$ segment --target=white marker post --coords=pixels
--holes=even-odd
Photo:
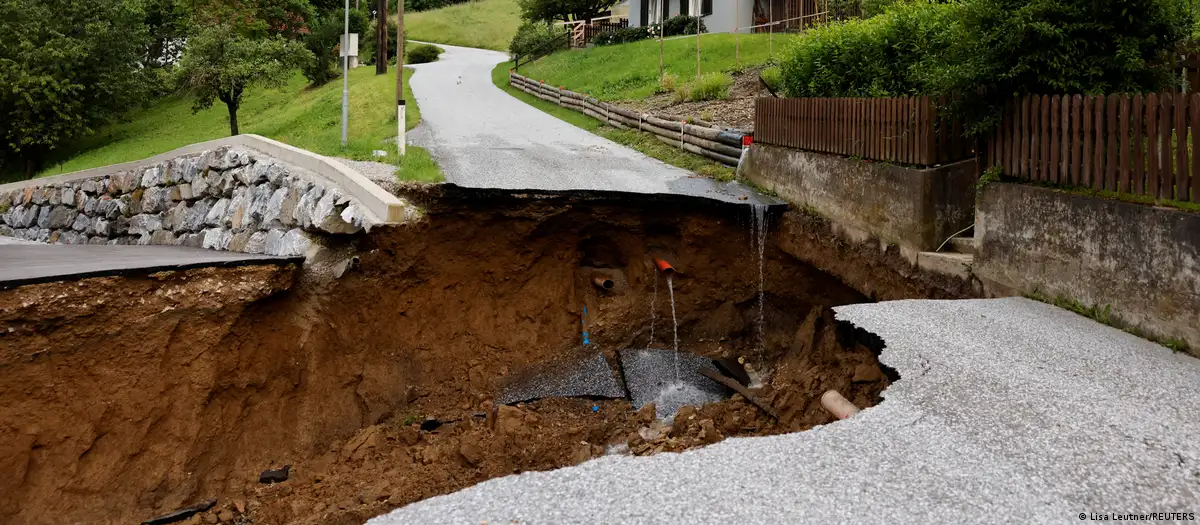
[[[348,28],[349,16],[349,0],[345,0],[344,30],[344,35],[341,48],[343,59],[344,81],[342,103],[342,131],[341,144],[342,148],[346,147],[348,143],[348,121],[349,115],[348,104],[349,90],[348,92],[349,54],[349,32]]]
[[[397,56],[397,66],[396,70],[397,86],[396,90],[398,131],[397,142],[399,155],[403,157],[406,153],[406,111],[404,93],[403,72],[405,43],[404,38],[404,1],[398,0]]]

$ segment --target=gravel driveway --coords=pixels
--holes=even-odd
[[[491,72],[496,65],[507,60],[507,55],[499,52],[437,44],[446,50],[438,62],[416,65],[411,87],[422,111],[422,124],[409,136],[410,143],[428,149],[443,170],[449,182],[471,187],[562,190],[577,189],[686,194],[739,202],[744,197],[752,201],[760,199],[754,191],[735,183],[719,183],[646,156],[641,153],[590,133],[547,114],[507,94],[492,83]]]
[[[887,345],[880,360],[898,371],[902,378],[883,393],[885,401],[847,420],[788,435],[731,439],[703,449],[644,457],[603,457],[575,467],[498,478],[452,494],[421,501],[368,521],[369,525],[492,523],[559,524],[1032,523],[1080,523],[1105,513],[1112,522],[1129,513],[1181,512],[1195,520],[1200,508],[1200,361],[1052,306],[1022,298],[955,301],[899,301],[838,307],[836,316],[881,337]]]

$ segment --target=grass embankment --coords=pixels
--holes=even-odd
[[[659,43],[656,39],[580,50],[562,51],[543,58],[520,70],[523,75],[555,85],[560,85],[577,92],[589,93],[598,99],[607,101],[640,100],[655,94],[659,87]],[[740,35],[740,50],[735,61],[735,36],[730,34],[701,35],[701,69],[703,73],[732,71],[764,65],[772,56],[769,34]],[[686,37],[666,40],[663,44],[663,61],[665,71],[678,76],[681,82],[696,78],[696,37]],[[777,60],[796,35],[774,35],[774,56]]]
[[[393,143],[384,142],[396,135],[395,82],[394,69],[386,75],[375,75],[373,67],[360,67],[350,71],[350,113],[349,142],[346,148],[341,148],[341,78],[313,89],[298,71],[281,90],[257,89],[246,93],[238,113],[239,131],[260,135],[324,155],[383,162],[400,166],[399,177],[404,180],[437,181],[445,180],[426,150],[410,146],[402,164]],[[228,112],[224,104],[217,102],[212,108],[192,114],[191,98],[172,95],[133,115],[130,121],[113,125],[79,142],[65,161],[47,168],[38,176],[47,176],[141,159],[194,143],[229,136]],[[420,112],[408,87],[413,70],[406,70],[407,129],[416,126],[420,119]],[[388,157],[373,158],[373,150],[388,151]]]
[[[581,113],[557,105],[530,95],[509,85],[508,74],[512,62],[498,64],[492,71],[492,80],[495,85],[518,99],[566,122],[620,144],[627,146],[666,163],[721,181],[733,180],[735,170],[717,162],[686,152],[659,140],[649,133],[631,130],[619,130]]]
[[[405,14],[405,38],[415,40],[461,46],[506,51],[521,22],[520,17],[520,9],[516,0],[479,0],[432,10]]]

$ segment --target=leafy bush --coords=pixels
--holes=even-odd
[[[407,51],[406,63],[411,64],[419,64],[433,62],[437,60],[442,51],[439,47],[427,44],[420,44],[413,47]]]
[[[703,75],[698,79],[677,87],[675,91],[676,98],[681,101],[695,101],[721,100],[729,98],[729,90],[734,82],[731,76],[725,73],[709,73]]]
[[[546,22],[525,22],[519,27],[510,44],[509,53],[514,57],[528,56],[538,52],[547,53],[567,46],[567,41],[559,38],[565,33]],[[550,43],[558,38],[560,44],[547,47]]]
[[[598,46],[619,44],[633,42],[642,40],[652,37],[651,30],[645,27],[629,27],[599,34],[593,39],[593,43]]]
[[[377,43],[375,38],[376,34],[377,21],[371,21],[362,35],[360,35],[360,62],[364,64],[374,65]],[[394,63],[398,48],[396,44],[397,28],[396,23],[392,20],[387,20],[387,36],[388,40],[387,49],[387,56],[390,63]]]
[[[337,50],[343,30],[343,18],[332,15],[328,15],[315,18],[309,25],[309,33],[303,37],[303,44],[313,55],[314,59],[301,68],[304,75],[314,86],[319,86],[337,77],[337,69],[340,58]]]
[[[695,35],[697,32],[697,24],[699,24],[700,33],[707,33],[707,29],[701,18],[684,15],[677,15],[664,21],[663,26],[664,36],[668,37],[680,35]]]
[[[999,109],[1015,93],[1100,93],[1143,92],[1174,87],[1172,54],[1189,33],[1191,21],[1183,0],[972,0],[950,3],[913,0],[894,3],[879,16],[816,28],[797,41],[782,65],[782,84],[785,94],[796,97],[936,95],[960,94],[953,107],[972,123],[970,133],[986,132],[996,122]]]

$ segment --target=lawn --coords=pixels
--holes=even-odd
[[[523,75],[580,92],[588,93],[601,100],[611,101],[644,99],[654,94],[659,84],[659,43],[656,39],[630,43],[558,52],[520,69]],[[765,64],[771,57],[770,36],[762,34],[740,35],[740,50],[735,62],[735,34],[706,34],[701,36],[701,67],[703,72],[726,71]],[[665,70],[687,80],[696,77],[696,37],[667,39],[663,45],[663,61]],[[796,35],[776,34],[774,38],[774,56],[776,61]]]
[[[350,71],[350,109],[349,144],[344,150],[340,145],[342,82],[341,78],[316,88],[310,88],[305,78],[297,72],[286,86],[278,90],[258,89],[246,93],[238,113],[240,131],[264,136],[324,155],[400,164],[394,145],[384,142],[396,135],[395,76],[393,68],[387,75],[375,76],[373,67],[360,67]],[[190,98],[173,96],[161,100],[153,106],[131,115],[130,121],[114,125],[80,141],[65,153],[63,161],[48,167],[39,176],[55,175],[95,167],[141,159],[194,143],[229,136],[227,108],[219,101],[212,108],[192,114]],[[407,180],[437,181],[443,179],[426,151],[410,146],[400,177]],[[420,113],[406,81],[406,99],[408,103],[406,126],[410,129],[419,123]],[[388,151],[387,158],[372,157],[372,150]],[[411,78],[413,70],[405,70],[405,79]]]
[[[415,40],[478,48],[506,51],[512,38],[520,24],[520,9],[516,0],[479,0],[432,10],[405,14],[405,38]]]
[[[581,113],[568,109],[538,98],[508,85],[508,72],[512,65],[511,61],[497,65],[493,70],[492,79],[494,84],[514,97],[570,124],[641,152],[666,163],[721,181],[732,180],[734,173],[733,169],[716,162],[684,151],[662,142],[649,133],[632,130],[619,130]]]

